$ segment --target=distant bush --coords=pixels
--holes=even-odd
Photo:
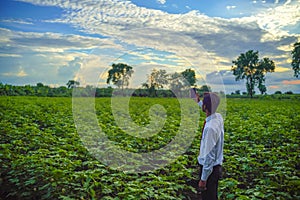
[[[281,91],[277,91],[273,94],[282,94],[282,92]]]

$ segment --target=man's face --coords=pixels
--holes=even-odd
[[[204,104],[202,104],[202,111],[206,113],[206,105]]]

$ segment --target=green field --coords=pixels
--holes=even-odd
[[[197,131],[191,145],[184,154],[168,165],[153,171],[141,173],[126,173],[109,167],[99,161],[85,148],[76,130],[72,110],[72,98],[22,97],[2,97],[0,99],[0,127],[1,131],[0,144],[0,188],[0,199],[170,199],[194,199],[196,190],[189,184],[197,179],[197,157],[199,149],[199,139],[204,116],[201,112]],[[300,199],[300,150],[299,146],[300,136],[300,107],[299,100],[286,99],[282,100],[267,99],[227,99],[227,113],[225,121],[224,174],[219,186],[219,199]],[[159,98],[132,98],[130,102],[130,116],[137,125],[144,126],[150,123],[149,110],[155,103],[163,106],[167,114],[166,122],[159,133],[147,138],[141,138],[128,135],[117,126],[111,111],[109,98],[97,98],[95,104],[97,118],[100,126],[110,140],[124,150],[135,152],[149,152],[160,148],[168,144],[176,135],[180,127],[180,112],[178,100],[171,98],[167,99]]]

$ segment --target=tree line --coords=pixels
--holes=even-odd
[[[18,86],[8,84],[4,84],[0,83],[0,96],[27,96],[50,97],[72,97],[72,93],[75,86],[79,92],[80,90],[80,96],[85,97],[89,97],[93,96],[98,97],[110,97],[113,95],[114,89],[110,86],[106,88],[96,88],[92,86],[87,86],[83,87],[70,85],[70,87],[62,86],[54,88],[43,84],[44,83],[38,83],[32,87],[32,85]],[[124,90],[122,94],[125,96],[146,97],[176,97],[174,93],[170,90],[166,89],[156,91],[154,96],[149,93],[149,89],[143,88],[139,88],[137,89],[128,89]],[[197,89],[199,93],[203,93],[211,90],[210,86],[204,85]],[[71,80],[67,83],[75,81]]]
[[[190,95],[190,88],[196,88],[196,72],[192,69],[187,69],[182,72],[167,73],[167,71],[163,69],[159,69],[153,68],[150,74],[147,75],[147,80],[141,84],[139,91],[144,91],[142,96],[146,96],[155,97],[163,95],[164,96],[185,96]],[[124,63],[118,63],[116,64],[112,64],[111,69],[108,71],[107,84],[112,84],[116,86],[116,87],[120,89],[120,93],[125,93],[124,88],[128,89],[129,81],[134,71],[132,67]],[[210,88],[205,85],[198,89],[198,92],[210,91]],[[132,95],[136,95],[135,93]]]

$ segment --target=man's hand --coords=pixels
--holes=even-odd
[[[201,191],[203,191],[207,189],[206,186],[206,181],[200,180],[198,185]]]

